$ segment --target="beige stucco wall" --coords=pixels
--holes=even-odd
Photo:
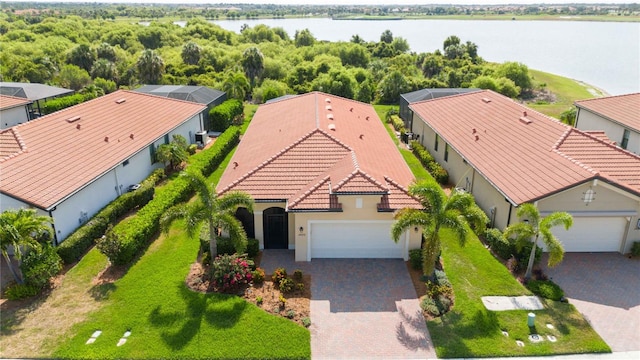
[[[584,109],[579,109],[576,127],[582,130],[600,130],[605,132],[610,139],[618,144],[620,144],[622,140],[625,127],[618,123],[613,122],[589,111]],[[626,128],[630,130],[630,134],[627,149],[633,153],[640,154],[640,133],[636,130],[630,128]]]

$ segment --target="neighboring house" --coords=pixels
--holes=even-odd
[[[602,130],[611,139],[616,142],[619,146],[636,154],[640,154],[640,93],[631,94],[576,101],[575,104],[578,108],[575,127],[582,130]]]
[[[371,105],[318,92],[314,92],[261,105],[254,116],[238,148],[221,178],[217,188],[219,195],[231,191],[243,191],[249,193],[256,202],[253,216],[242,209],[237,213],[249,236],[259,239],[261,248],[295,249],[295,261],[309,261],[314,258],[408,258],[408,250],[421,247],[421,232],[418,228],[407,231],[397,244],[391,239],[390,232],[395,210],[407,207],[420,208],[420,203],[407,194],[407,188],[414,180],[412,173]]]
[[[227,97],[225,92],[202,86],[161,85],[147,85],[134,90],[137,92],[146,93],[154,95],[193,102],[200,104],[206,105],[207,109],[204,114],[204,129],[210,130],[209,113],[211,109],[225,101]]]
[[[480,89],[470,88],[427,88],[400,95],[399,117],[404,121],[406,129],[412,129],[413,112],[410,107],[411,104],[421,101],[470,92],[477,91]]]
[[[73,90],[36,83],[1,82],[0,83],[0,94],[27,99],[32,101],[35,106],[29,105],[30,116],[30,120],[37,118],[42,115],[41,107],[47,100],[75,93]]]
[[[0,129],[8,128],[16,125],[24,123],[30,120],[29,113],[30,113],[29,108],[32,102],[28,100],[11,96],[0,95]]]
[[[54,220],[55,242],[60,242],[107,204],[127,190],[130,185],[138,183],[145,178],[155,169],[164,166],[155,159],[156,146],[169,142],[172,135],[179,134],[193,142],[194,133],[202,129],[202,113],[205,107],[197,104],[127,91],[117,91],[112,93],[11,128],[0,131],[0,210],[25,207],[37,208],[40,214],[51,216]]]
[[[566,211],[573,215],[574,223],[569,232],[558,226],[552,230],[564,244],[566,251],[581,252],[628,252],[633,242],[640,239],[638,216],[640,212],[640,157],[616,146],[601,132],[587,132],[570,127],[494,92],[487,90],[421,102],[411,105],[414,115],[412,132],[420,134],[420,142],[433,154],[435,159],[448,171],[453,184],[473,194],[477,202],[488,214],[494,227],[503,228],[517,221],[516,207],[524,203],[534,203],[543,215],[556,211]]]

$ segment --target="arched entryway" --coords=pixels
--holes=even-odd
[[[254,215],[245,208],[241,207],[236,210],[235,217],[241,222],[244,229],[246,233],[248,238],[255,238]]]
[[[272,207],[267,209],[263,213],[264,235],[264,245],[265,249],[288,249],[288,228],[287,215],[284,209],[279,207]]]

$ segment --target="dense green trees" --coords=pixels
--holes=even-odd
[[[254,101],[260,102],[283,93],[301,93],[318,90],[363,101],[396,104],[400,93],[427,87],[480,87],[494,90],[511,97],[529,94],[533,86],[527,67],[519,63],[488,64],[480,57],[477,45],[453,35],[444,40],[442,48],[429,53],[411,53],[407,41],[387,31],[382,33],[379,41],[366,41],[356,34],[347,42],[319,42],[308,29],[299,31],[291,38],[282,28],[270,28],[264,25],[244,26],[240,34],[227,31],[200,18],[192,18],[182,27],[166,22],[152,22],[148,27],[134,23],[82,19],[77,16],[46,17],[32,24],[15,14],[0,13],[0,77],[5,81],[25,81],[45,83],[79,89],[93,82],[107,93],[121,87],[134,88],[142,84],[188,84],[209,86],[227,91],[231,98],[245,99],[251,94]]]

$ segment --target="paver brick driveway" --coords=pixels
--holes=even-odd
[[[635,351],[640,351],[640,259],[630,259],[618,253],[566,253],[562,263],[554,268],[545,268],[546,274],[562,287],[570,301],[585,317],[614,352]],[[546,265],[546,257],[540,262]]]
[[[267,273],[272,273],[275,268],[281,266],[291,272],[295,269],[300,269],[312,276],[311,287],[311,347],[313,359],[394,359],[435,358],[435,352],[423,318],[420,312],[419,303],[405,264],[402,260],[382,259],[314,259],[310,263],[300,262],[296,263],[292,251],[267,250],[263,254],[261,265]]]

